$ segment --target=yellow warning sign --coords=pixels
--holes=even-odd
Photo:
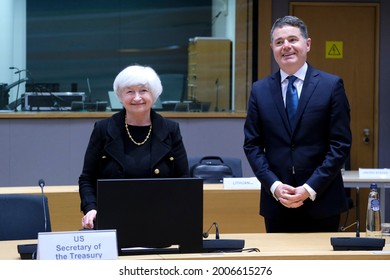
[[[343,42],[341,41],[326,41],[326,45],[325,52],[326,50],[325,57],[328,59],[342,59],[343,57]]]

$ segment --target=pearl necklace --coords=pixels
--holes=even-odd
[[[127,121],[125,116],[125,128],[130,139],[133,143],[139,146],[140,146],[146,143],[146,142],[149,138],[152,130],[152,124],[151,124],[147,135],[145,139],[141,142],[136,142],[131,135],[128,129],[128,126]]]

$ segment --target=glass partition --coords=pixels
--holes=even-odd
[[[135,64],[148,65],[154,68],[161,78],[164,89],[156,109],[164,111],[197,112],[235,112],[235,86],[246,88],[248,81],[235,81],[236,23],[236,5],[248,1],[218,0],[154,1],[120,0],[102,1],[92,0],[61,0],[57,1],[27,0],[27,52],[26,67],[30,76],[26,86],[26,94],[32,100],[31,95],[43,95],[42,100],[48,100],[47,94],[57,101],[58,109],[79,110],[87,108],[80,105],[79,99],[61,104],[64,94],[74,93],[78,96],[82,95],[86,106],[91,110],[99,107],[95,104],[99,102],[100,110],[110,110],[109,92],[112,91],[112,83],[117,73],[128,65]],[[32,110],[39,108],[28,104],[21,105]],[[250,48],[245,47],[242,51],[249,52]],[[241,27],[249,22],[240,22]],[[34,102],[40,102],[38,97]]]

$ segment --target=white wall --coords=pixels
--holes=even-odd
[[[44,179],[47,185],[77,185],[83,162],[84,155],[94,123],[98,119],[31,119],[27,117],[22,119],[0,119],[0,129],[1,133],[0,142],[0,187],[13,186],[27,186],[36,185],[40,178]],[[253,176],[244,154],[242,146],[244,137],[243,132],[244,119],[232,118],[218,118],[214,119],[198,118],[182,118],[173,120],[179,121],[184,143],[188,156],[225,156],[242,158],[243,176]]]
[[[20,69],[26,69],[26,0],[0,0],[0,33],[2,37],[0,47],[0,83],[11,84],[19,79],[19,75],[14,74],[15,70],[10,70],[9,67],[16,67]],[[16,98],[17,87],[15,87],[10,90],[10,103]],[[20,84],[19,93],[25,91],[24,83]],[[23,78],[25,74],[24,72],[22,78]]]

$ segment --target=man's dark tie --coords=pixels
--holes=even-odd
[[[287,78],[289,82],[286,93],[286,109],[290,124],[290,127],[293,127],[294,122],[298,104],[298,95],[296,87],[293,84],[297,78],[296,76],[290,76]]]

